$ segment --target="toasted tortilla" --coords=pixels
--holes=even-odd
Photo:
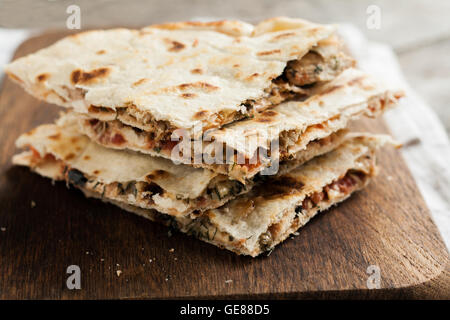
[[[139,30],[121,29],[88,31],[66,37],[49,47],[17,60],[6,66],[6,72],[34,96],[49,102],[71,108],[78,112],[102,119],[119,119],[123,122],[159,135],[169,133],[178,128],[190,130],[196,125],[202,124],[204,128],[216,128],[277,104],[297,93],[302,94],[305,85],[328,80],[336,73],[355,63],[339,50],[330,55],[328,51],[341,45],[334,37],[335,26],[315,24],[301,19],[275,18],[263,21],[255,26],[240,21],[194,22],[176,23],[150,26]],[[288,65],[288,62],[299,61],[309,53],[306,64],[315,63],[313,73],[301,63]],[[295,82],[296,88],[286,89],[290,79]],[[281,78],[285,69],[290,70],[289,75]],[[310,55],[319,55],[317,60]]]
[[[304,101],[289,101],[257,114],[252,118],[235,122],[222,128],[208,132],[202,142],[202,153],[198,162],[196,150],[192,147],[191,157],[176,159],[183,163],[189,164],[229,176],[244,183],[276,161],[282,161],[293,158],[295,154],[305,150],[310,142],[319,139],[323,139],[331,134],[348,126],[349,121],[364,115],[375,117],[387,109],[396,105],[398,99],[402,96],[402,92],[389,90],[382,84],[357,69],[348,68],[331,81],[315,89],[314,95]],[[162,142],[155,139],[153,134],[124,124],[118,120],[101,121],[73,113],[73,117],[79,118],[80,130],[94,141],[109,148],[128,149],[166,158],[173,159],[173,151],[178,143],[171,140]],[[217,148],[228,148],[235,157],[208,163],[204,159],[204,155]],[[268,155],[270,150],[270,161],[259,156],[261,147]],[[271,145],[279,137],[279,150],[271,150]]]
[[[248,180],[246,184],[231,179],[227,176],[208,170],[185,165],[176,165],[172,161],[159,157],[153,157],[137,152],[110,149],[93,142],[78,131],[78,125],[72,116],[63,114],[55,124],[42,125],[19,137],[16,144],[20,148],[30,149],[13,158],[13,163],[28,166],[39,173],[57,180],[65,180],[76,185],[85,185],[95,191],[99,191],[109,198],[122,200],[143,208],[152,209],[171,215],[188,215],[195,211],[199,212],[218,207],[241,194],[248,192],[258,179]],[[296,158],[283,165],[283,170],[287,171],[307,161],[315,156],[326,153],[338,146],[344,140],[345,130],[341,130],[322,140],[312,141],[307,149],[298,153]]]
[[[110,202],[126,210],[152,220],[157,221],[219,247],[227,249],[239,254],[248,255],[255,257],[264,252],[271,252],[276,245],[288,238],[291,234],[304,225],[315,215],[346,199],[354,192],[364,187],[377,172],[375,164],[375,148],[390,140],[388,136],[379,135],[375,136],[367,135],[351,135],[347,141],[333,151],[312,160],[284,175],[268,178],[263,185],[242,196],[217,209],[211,210],[200,216],[179,216],[175,217],[160,213],[155,210],[144,209],[133,205],[125,201],[109,197],[87,186],[76,185],[89,197],[99,198],[106,202]],[[52,177],[52,170],[40,173]]]

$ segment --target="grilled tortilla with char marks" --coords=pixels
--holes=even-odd
[[[135,206],[150,209],[155,209],[170,215],[188,215],[195,211],[200,213],[208,209],[219,207],[234,198],[249,191],[258,180],[257,178],[248,180],[245,184],[209,170],[183,165],[176,165],[169,160],[129,151],[108,149],[91,141],[77,130],[77,124],[71,118],[63,115],[56,124],[43,125],[21,136],[16,143],[19,148],[28,148],[29,150],[14,157],[13,163],[28,166],[39,173],[48,176],[45,172],[52,172],[52,179],[65,180],[69,183],[100,193],[109,198],[127,202]],[[326,139],[311,142],[308,149],[299,153],[295,159],[286,164],[287,170],[299,165],[315,156],[328,152],[339,145],[344,140],[345,130],[331,135]]]
[[[88,31],[67,37],[49,47],[15,61],[6,67],[6,72],[35,97],[60,105],[102,120],[118,119],[123,122],[154,134],[156,139],[167,139],[167,134],[178,128],[190,130],[197,124],[202,124],[204,129],[216,128],[249,116],[298,95],[308,94],[308,86],[327,80],[347,67],[355,65],[353,60],[344,53],[334,35],[335,26],[314,24],[300,19],[272,18],[254,26],[238,21],[222,21],[203,23],[190,22],[150,26],[139,30],[121,29]],[[308,61],[315,64],[313,76],[302,60],[303,56]],[[311,54],[318,58],[311,60]]]
[[[200,216],[171,216],[152,210],[140,208],[120,199],[110,198],[85,186],[76,185],[89,197],[101,198],[104,202],[110,202],[126,210],[155,221],[159,222],[222,248],[230,250],[238,254],[248,255],[255,257],[264,252],[270,252],[278,244],[286,239],[294,232],[304,225],[315,215],[346,199],[354,192],[364,187],[377,172],[375,164],[375,149],[390,139],[383,135],[374,136],[365,134],[350,136],[347,141],[333,151],[312,160],[292,171],[284,175],[267,179],[263,185],[217,209],[211,210]],[[44,170],[40,173],[52,177],[52,170]]]
[[[275,161],[284,161],[294,158],[297,153],[306,149],[311,141],[323,139],[331,134],[348,126],[349,122],[363,115],[376,117],[387,109],[395,106],[399,98],[404,94],[400,91],[390,91],[385,86],[361,71],[351,68],[346,70],[330,82],[317,88],[313,96],[302,102],[294,101],[286,102],[269,110],[259,113],[253,118],[236,122],[219,129],[210,131],[202,143],[202,153],[199,158],[204,160],[205,154],[209,156],[213,151],[223,148],[222,155],[232,155],[218,163],[198,162],[198,154],[192,142],[191,157],[179,159],[183,163],[212,170],[218,173],[227,175],[243,183],[269,166]],[[74,117],[79,119],[81,131],[95,141],[109,148],[128,149],[171,159],[178,142],[170,140],[157,142],[153,134],[124,124],[119,121],[101,121],[89,118],[73,113]],[[277,153],[271,153],[271,144],[279,137],[279,148]],[[262,158],[259,154],[266,154],[267,158]]]

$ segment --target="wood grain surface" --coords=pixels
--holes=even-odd
[[[58,107],[37,101],[9,80],[5,80],[0,97],[0,238],[0,299],[75,299],[198,298],[450,298],[450,274],[448,254],[418,190],[399,152],[388,147],[379,152],[380,174],[369,186],[339,206],[317,216],[301,230],[299,235],[278,246],[269,257],[263,256],[255,259],[238,256],[179,233],[169,236],[166,228],[93,199],[86,199],[80,192],[61,183],[52,184],[50,180],[42,178],[25,168],[13,167],[10,160],[15,151],[14,140],[22,133],[40,124],[52,121],[59,111]],[[52,43],[61,37],[63,33],[50,33],[27,40],[20,47],[14,57],[22,56]],[[81,290],[69,290],[66,286],[66,270],[69,265],[78,265],[81,269]],[[367,289],[367,267],[377,265],[381,273],[381,289]],[[355,126],[374,132],[387,132],[381,120],[364,120]]]

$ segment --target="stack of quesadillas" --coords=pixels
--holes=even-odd
[[[49,47],[15,61],[7,66],[7,73],[35,97],[60,105],[66,109],[54,123],[42,125],[19,137],[17,146],[26,150],[12,158],[15,164],[27,166],[37,173],[55,180],[65,180],[89,196],[98,198],[145,217],[165,224],[223,248],[253,256],[272,249],[316,214],[347,198],[355,191],[364,187],[376,172],[375,149],[390,139],[386,136],[348,133],[349,122],[364,115],[374,117],[396,104],[402,92],[390,90],[360,70],[337,36],[334,26],[314,24],[300,19],[272,18],[255,26],[237,21],[171,23],[147,27],[140,30],[119,29],[85,32],[66,37]]]

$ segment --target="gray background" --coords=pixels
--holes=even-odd
[[[348,22],[357,25],[369,39],[386,42],[392,46],[398,55],[402,67],[407,79],[415,90],[435,109],[450,134],[450,109],[447,105],[450,100],[450,18],[450,0],[399,0],[395,1],[379,0],[330,0],[308,1],[280,0],[183,0],[144,1],[140,0],[127,1],[109,0],[86,1],[0,0],[0,27],[52,29],[64,28],[68,15],[65,8],[72,4],[80,5],[82,28],[116,26],[141,26],[157,22],[188,20],[195,18],[231,18],[254,22],[270,17],[280,15],[304,18],[323,23],[340,22]],[[367,15],[366,10],[369,5],[378,5],[381,10],[381,28],[377,30],[369,30],[366,26]]]

